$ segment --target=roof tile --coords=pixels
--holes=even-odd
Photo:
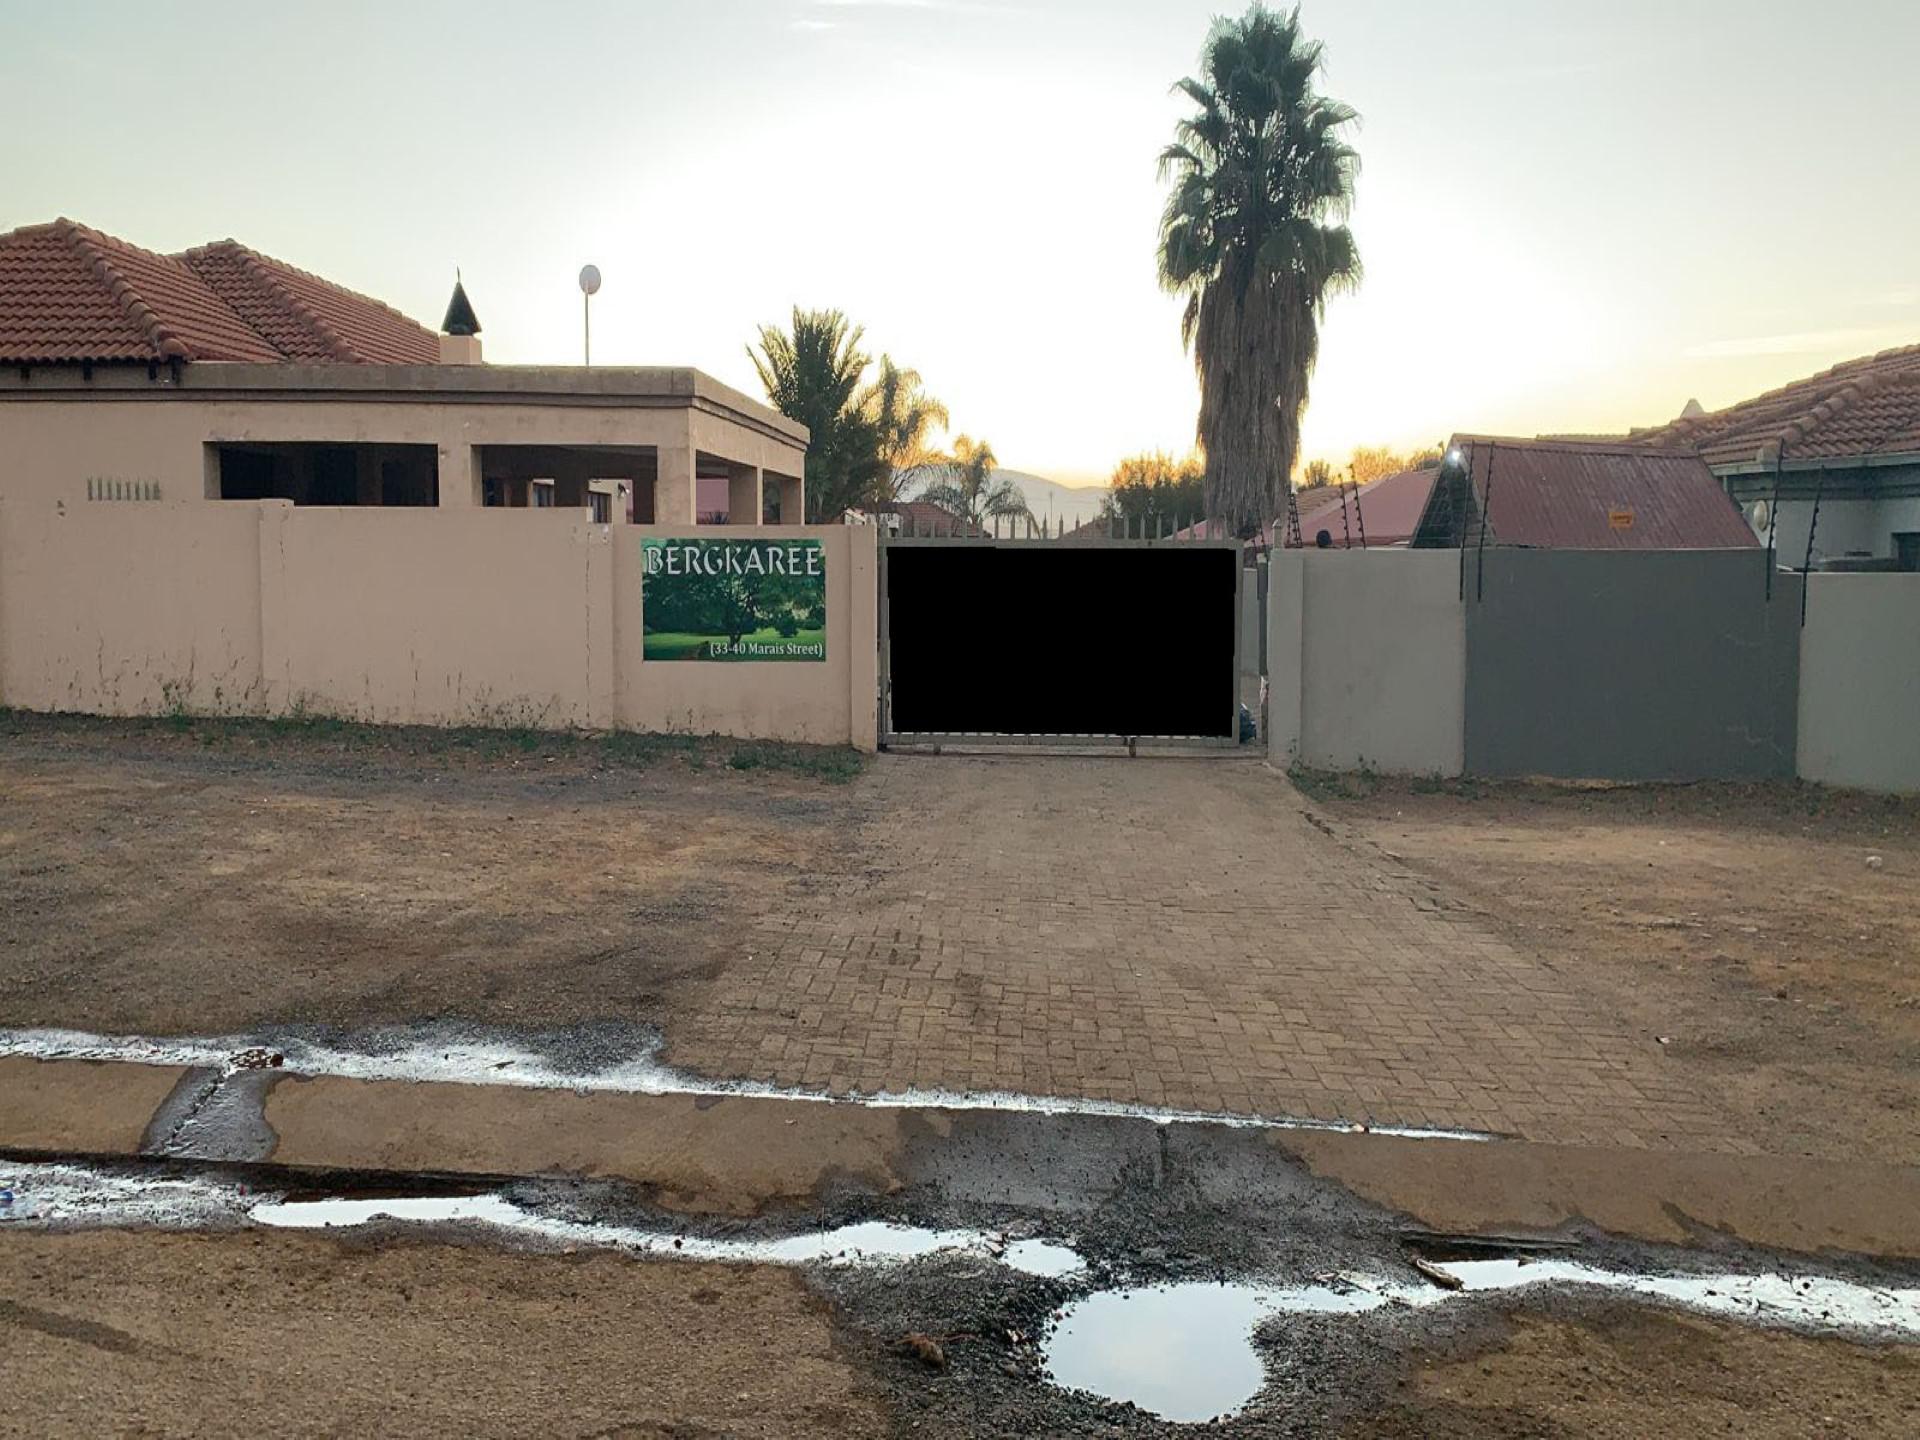
[[[0,363],[47,364],[179,361],[434,363],[439,358],[437,337],[392,309],[227,240],[173,257],[148,251],[65,219],[0,234]]]
[[[1714,467],[1770,463],[1781,444],[1789,460],[1848,458],[1920,452],[1920,346],[1910,346],[1857,359],[1714,413],[1680,419],[1636,434],[1635,439],[1648,443],[1691,446]]]

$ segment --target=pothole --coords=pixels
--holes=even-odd
[[[1751,1325],[1816,1333],[1853,1334],[1920,1344],[1920,1287],[1881,1287],[1820,1276],[1779,1273],[1666,1275],[1622,1273],[1569,1261],[1507,1258],[1428,1265],[1440,1284],[1404,1283],[1377,1276],[1342,1274],[1304,1285],[1183,1283],[1095,1292],[1066,1306],[1043,1343],[1046,1375],[1060,1387],[1135,1406],[1170,1422],[1200,1423],[1229,1418],[1256,1399],[1268,1378],[1253,1336],[1262,1323],[1277,1316],[1360,1316],[1395,1306],[1415,1311],[1470,1297],[1547,1285],[1589,1287]]]
[[[1230,1416],[1255,1397],[1265,1384],[1265,1367],[1251,1340],[1258,1323],[1271,1312],[1264,1295],[1252,1286],[1191,1283],[1154,1288],[1097,1292],[1069,1306],[1044,1344],[1047,1375],[1057,1386],[1135,1405],[1168,1421],[1199,1423]]]

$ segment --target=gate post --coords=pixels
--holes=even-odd
[[[850,742],[856,750],[870,754],[878,748],[880,707],[882,697],[879,673],[883,603],[880,589],[878,524],[842,526],[848,538],[848,651],[850,658]]]
[[[1268,688],[1268,764],[1285,771],[1301,758],[1302,724],[1302,672],[1306,590],[1306,562],[1310,551],[1276,548],[1269,555]]]

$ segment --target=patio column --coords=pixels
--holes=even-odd
[[[479,448],[462,439],[442,442],[438,447],[438,505],[443,508],[474,508],[483,505],[483,489]]]
[[[769,474],[768,480],[777,485],[781,524],[805,524],[804,493],[804,481],[799,477]]]
[[[762,472],[754,466],[735,466],[729,482],[729,523],[736,526],[761,524],[763,511],[763,489]]]
[[[655,485],[654,524],[679,526],[695,524],[697,514],[696,459],[690,436],[677,443],[660,445],[657,449],[657,477]]]

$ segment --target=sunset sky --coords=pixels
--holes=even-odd
[[[614,4],[136,4],[0,0],[0,86],[16,119],[0,158],[0,230],[64,214],[149,247],[173,249],[228,235],[437,322],[460,266],[495,362],[578,362],[581,263],[597,262],[596,362],[693,365],[757,395],[744,344],[795,304],[844,308],[1013,467],[1076,483],[1100,480],[1126,453],[1191,445],[1197,389],[1177,335],[1179,304],[1156,287],[1157,156],[1180,109],[1168,86],[1194,69],[1215,3],[1174,0],[715,0]],[[1420,444],[1459,430],[1524,433],[1615,429],[1671,418],[1691,395],[1713,408],[1859,353],[1920,341],[1920,7],[1909,3],[1631,0],[1579,7],[1526,0],[1307,0],[1304,19],[1329,53],[1324,88],[1363,113],[1356,227],[1368,275],[1359,293],[1330,307],[1305,427],[1306,456],[1342,457],[1356,443]]]

